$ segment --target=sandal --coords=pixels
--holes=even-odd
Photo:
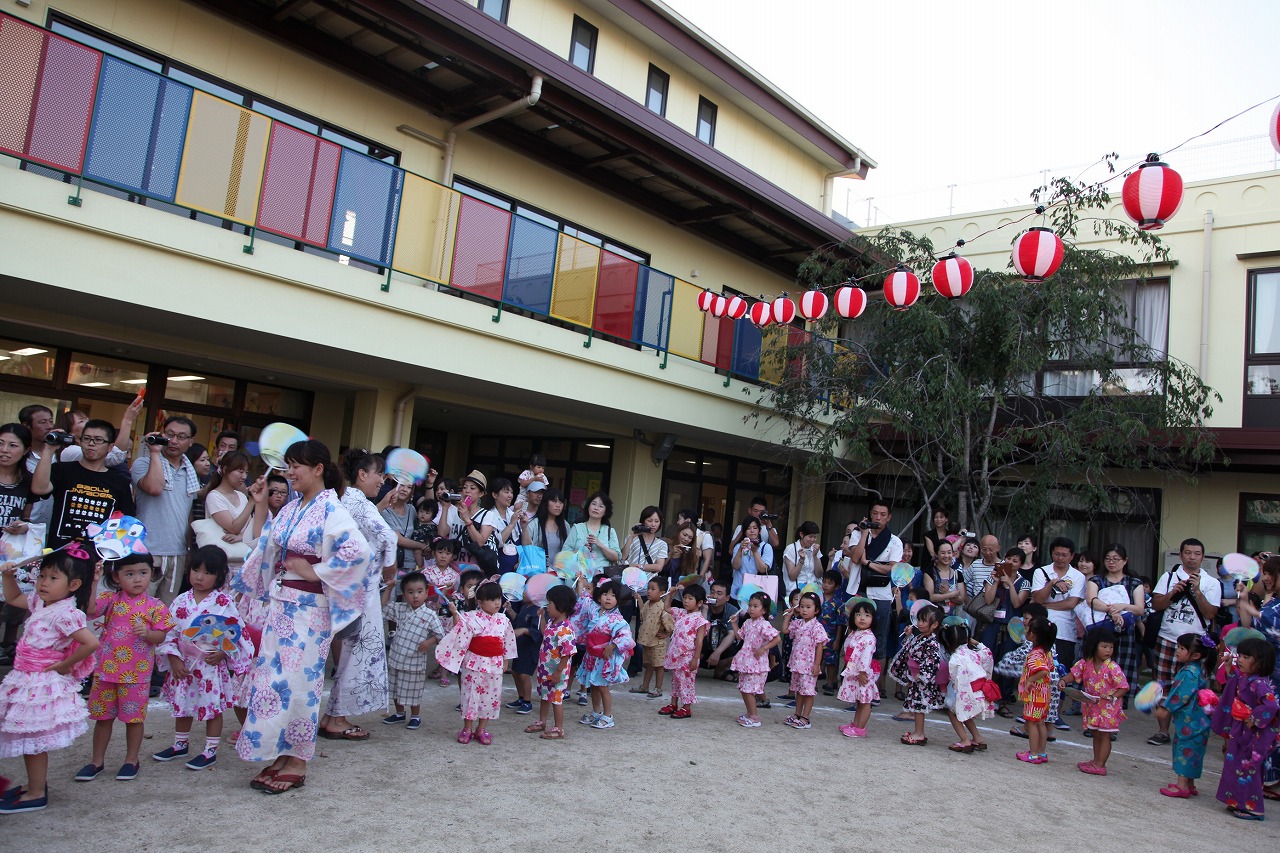
[[[1263,792],[1263,798],[1270,800],[1280,800],[1280,790],[1264,787]]]
[[[536,733],[546,731],[546,725],[544,721],[538,720],[523,729],[527,733]]]
[[[261,790],[265,794],[272,795],[276,795],[284,793],[290,790],[304,788],[306,778],[305,775],[289,774],[282,774],[278,773],[273,775]],[[286,786],[282,788],[272,787],[272,783],[282,783]]]
[[[653,690],[647,692],[646,698],[651,700],[661,698],[663,694],[661,691]]]
[[[1160,794],[1172,798],[1189,798],[1193,796],[1190,790],[1182,787],[1176,784],[1170,784],[1160,789]]]
[[[492,745],[493,740],[493,735],[486,729],[478,729],[475,734],[474,741],[484,746]]]
[[[914,722],[914,713],[903,711],[893,715],[892,720],[900,722]]]
[[[1107,769],[1104,767],[1099,767],[1091,762],[1081,762],[1076,765],[1079,771],[1090,775],[1107,776]]]
[[[913,732],[906,732],[900,739],[900,743],[907,745],[916,745],[923,746],[927,745],[928,740],[927,736],[924,736],[917,738]]]
[[[629,689],[628,692],[634,694],[644,694],[650,692],[647,688],[638,686]]]
[[[988,744],[984,741],[974,741],[973,744],[975,751],[986,751],[988,748]]]
[[[1254,821],[1261,821],[1265,820],[1265,815],[1245,809],[1239,808],[1228,809],[1232,815],[1238,819]]]
[[[369,738],[369,732],[358,726],[353,726],[345,730],[338,732],[323,728],[319,730],[320,736],[325,739],[336,740],[364,741]]]
[[[563,730],[557,727],[551,727],[545,731],[539,736],[543,739],[563,739],[565,736]]]
[[[274,779],[278,771],[268,768],[251,779],[249,786],[255,790],[264,790],[266,787],[266,783]]]
[[[997,708],[995,713],[1002,718],[1011,719],[1015,716],[1008,706],[1002,705]]]
[[[969,754],[973,753],[975,749],[975,745],[972,743],[957,742],[952,744],[948,748],[949,750],[958,753]]]
[[[670,716],[671,719],[689,719],[692,715],[688,707],[682,707],[672,712]]]

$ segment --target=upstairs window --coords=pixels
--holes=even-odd
[[[704,97],[700,97],[698,107],[696,133],[697,138],[706,144],[714,146],[717,110],[717,106]]]
[[[1250,428],[1274,428],[1280,425],[1280,269],[1250,271],[1248,281],[1248,313],[1246,335],[1245,392],[1242,427]]]
[[[575,66],[589,73],[593,73],[598,34],[598,29],[575,15],[573,25],[569,61]]]
[[[651,64],[649,68],[645,104],[649,110],[661,116],[665,116],[670,78],[668,74]]]
[[[508,0],[480,0],[478,7],[481,12],[496,20],[506,24],[508,20],[509,5]]]

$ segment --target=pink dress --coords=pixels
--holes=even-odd
[[[828,638],[825,626],[816,618],[809,620],[793,619],[790,624],[788,633],[792,641],[792,647],[788,665],[791,675],[791,688],[795,695],[810,696],[816,695],[816,676],[814,672],[814,662],[820,648],[827,642]]]
[[[31,612],[18,645],[14,668],[0,685],[0,759],[39,754],[66,747],[87,730],[88,710],[80,691],[80,681],[93,670],[93,656],[83,660],[66,676],[44,669],[67,658],[79,647],[70,636],[88,625],[86,615],[77,608],[73,596],[47,606],[36,595],[30,595],[28,599]]]
[[[500,613],[491,615],[479,610],[459,613],[459,621],[439,643],[436,650],[437,660],[442,667],[461,676],[462,696],[462,715],[464,720],[496,720],[499,715],[503,671],[506,659],[514,659],[517,655],[514,632],[510,620]],[[492,646],[496,653],[488,653],[485,646]]]
[[[174,717],[209,721],[234,706],[235,677],[248,672],[253,656],[251,643],[242,633],[238,610],[229,593],[213,590],[199,603],[195,602],[193,590],[188,590],[174,599],[170,611],[176,622],[157,651],[159,668],[169,673],[162,690],[163,697],[172,704]],[[168,655],[180,657],[189,671],[187,678],[176,679],[169,668]],[[216,664],[205,663],[204,656],[214,651],[223,651],[228,658]],[[231,641],[229,631],[236,636]]]
[[[846,641],[844,651],[845,668],[842,673],[842,683],[837,696],[842,701],[861,704],[866,704],[879,700],[880,694],[877,683],[879,673],[875,670],[873,658],[876,645],[875,633],[869,629],[854,631]],[[867,684],[860,684],[858,676],[863,673],[867,675]]]
[[[961,646],[954,651],[948,661],[949,676],[947,698],[947,706],[961,722],[971,719],[986,719],[994,716],[994,703],[985,697],[981,690],[973,688],[973,681],[992,678],[993,660],[991,652],[986,646],[980,644],[975,647],[967,645]]]
[[[155,657],[155,648],[143,638],[133,633],[133,626],[140,622],[152,630],[168,631],[174,624],[171,614],[162,601],[146,594],[130,596],[119,590],[99,594],[96,601],[97,611],[105,617],[95,672],[98,680],[109,683],[124,684],[149,684]]]
[[[692,612],[681,609],[673,609],[674,626],[663,665],[672,675],[672,698],[683,706],[696,703],[696,666],[699,651],[695,648],[698,630],[710,624],[699,609]]]
[[[1114,660],[1108,660],[1097,668],[1091,660],[1080,660],[1071,668],[1071,675],[1080,685],[1083,692],[1100,697],[1099,702],[1082,704],[1084,727],[1096,731],[1117,733],[1120,723],[1127,718],[1122,707],[1122,701],[1117,692],[1128,688],[1128,681],[1122,670]]]
[[[755,651],[773,640],[780,634],[764,617],[747,620],[743,626],[737,629],[737,633],[742,643],[742,648],[733,658],[729,668],[739,674],[739,693],[757,695],[762,693],[770,667],[768,653],[756,657]]]

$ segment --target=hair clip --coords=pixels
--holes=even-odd
[[[1199,641],[1202,646],[1207,649],[1217,649],[1217,644],[1213,637],[1208,633],[1206,632],[1199,637]]]
[[[65,547],[65,549],[68,555],[74,558],[84,560],[89,560],[90,557],[86,550],[78,543],[73,543]]]

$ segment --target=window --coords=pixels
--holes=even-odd
[[[651,111],[661,116],[665,116],[670,76],[651,64],[649,67],[645,105]]]
[[[480,11],[488,16],[505,24],[508,20],[509,5],[508,0],[480,0],[478,7]]]
[[[1246,394],[1253,396],[1271,396],[1280,395],[1280,270],[1252,271],[1249,286],[1249,319]]]
[[[1103,394],[1117,395],[1158,393],[1160,389],[1153,384],[1156,380],[1144,366],[1152,362],[1134,360],[1125,353],[1117,352],[1115,358],[1120,366],[1105,386],[1100,388],[1100,380],[1097,372],[1073,361],[1070,352],[1064,351],[1062,358],[1043,372],[1041,378],[1041,392],[1046,396],[1069,397],[1085,397],[1099,387]],[[1128,320],[1141,342],[1148,346],[1160,362],[1167,358],[1169,313],[1169,284],[1168,279],[1127,282],[1122,298]],[[1119,346],[1119,341],[1106,342],[1112,346]]]
[[[598,29],[575,15],[573,25],[569,61],[575,66],[589,73],[593,73],[595,56],[598,34]]]
[[[704,97],[700,97],[698,106],[696,135],[699,140],[709,145],[714,145],[717,110],[717,106]]]
[[[1252,494],[1241,494],[1238,537],[1238,550],[1243,553],[1250,554],[1260,551],[1280,554],[1280,495]]]

